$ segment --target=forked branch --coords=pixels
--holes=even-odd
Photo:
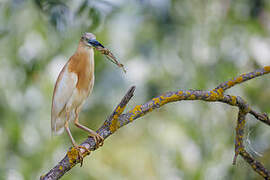
[[[257,119],[265,124],[270,125],[270,121],[267,114],[254,111],[241,97],[224,94],[227,89],[251,79],[270,73],[270,66],[265,66],[265,67],[246,74],[243,74],[229,81],[224,82],[211,91],[193,90],[181,90],[172,92],[168,92],[154,98],[144,104],[135,106],[135,107],[126,113],[123,113],[127,104],[134,94],[135,86],[131,87],[122,100],[110,116],[97,131],[105,140],[108,137],[121,127],[146,114],[168,103],[183,100],[198,100],[214,102],[221,102],[233,106],[237,106],[239,109],[238,119],[236,127],[235,150],[235,156],[232,163],[235,164],[238,155],[242,156],[245,161],[251,166],[253,170],[266,179],[270,179],[270,172],[263,165],[263,164],[253,158],[245,149],[243,144],[244,128],[247,114],[250,113]],[[53,168],[46,174],[40,177],[41,180],[55,180],[60,178],[73,167],[80,162],[77,150],[73,148],[70,148],[63,159]],[[94,152],[96,145],[94,139],[89,136],[81,145]],[[88,155],[83,148],[81,151],[84,157]]]

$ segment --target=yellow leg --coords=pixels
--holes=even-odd
[[[94,139],[96,143],[96,148],[98,148],[98,147],[103,145],[104,138],[98,134],[94,131],[90,129],[85,126],[81,125],[79,122],[79,114],[80,108],[77,108],[75,111],[75,113],[76,117],[74,122],[77,127],[89,133],[90,134],[89,136],[94,138]]]
[[[73,137],[69,128],[68,121],[69,120],[66,120],[65,125],[65,129],[74,147],[78,146],[77,145]]]
[[[80,149],[84,149],[89,155],[90,153],[90,149],[89,151],[86,147],[82,146],[78,146],[75,141],[73,137],[69,128],[68,119],[69,121],[69,112],[67,112],[66,117],[65,126],[64,124],[65,128],[65,129],[74,147],[78,152],[79,161],[80,161],[82,167],[83,161],[83,156]]]

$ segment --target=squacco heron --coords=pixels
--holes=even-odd
[[[77,50],[65,65],[61,71],[57,79],[54,90],[53,94],[51,114],[51,128],[54,134],[61,134],[65,129],[74,147],[78,149],[80,153],[80,148],[84,148],[85,150],[89,152],[85,147],[77,145],[73,137],[69,128],[69,123],[72,122],[79,128],[89,133],[89,135],[93,137],[96,143],[97,147],[102,145],[104,140],[101,136],[91,129],[79,123],[79,114],[84,103],[87,98],[91,93],[94,85],[94,49],[104,54],[114,63],[123,68],[123,65],[118,62],[111,52],[107,49],[100,43],[96,39],[95,35],[87,32],[82,35]]]

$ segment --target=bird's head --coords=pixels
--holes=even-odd
[[[96,36],[94,34],[87,32],[86,32],[82,35],[81,39],[85,45],[89,47],[93,47],[98,49],[99,48],[104,48],[104,46],[96,40]]]
[[[99,42],[96,40],[96,36],[94,34],[87,32],[86,32],[82,35],[81,40],[87,47],[91,47],[96,49],[98,51],[105,55],[110,61],[117,65],[117,66],[122,68],[124,72],[126,72],[124,68],[123,64],[119,63],[115,57],[112,53],[111,51],[110,51],[106,48]]]

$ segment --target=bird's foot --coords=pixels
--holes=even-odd
[[[85,155],[88,155],[92,152],[84,146],[76,145],[75,144],[74,149],[76,149],[78,153],[78,155],[79,161],[81,165],[80,164],[81,168],[83,164],[83,156],[84,158],[82,151],[81,153],[81,149],[84,149],[86,153]]]
[[[91,133],[89,136],[89,137],[93,137],[95,141],[96,145],[96,149],[101,146],[103,145],[104,139],[103,137],[98,134],[99,133],[93,132],[95,133]]]

